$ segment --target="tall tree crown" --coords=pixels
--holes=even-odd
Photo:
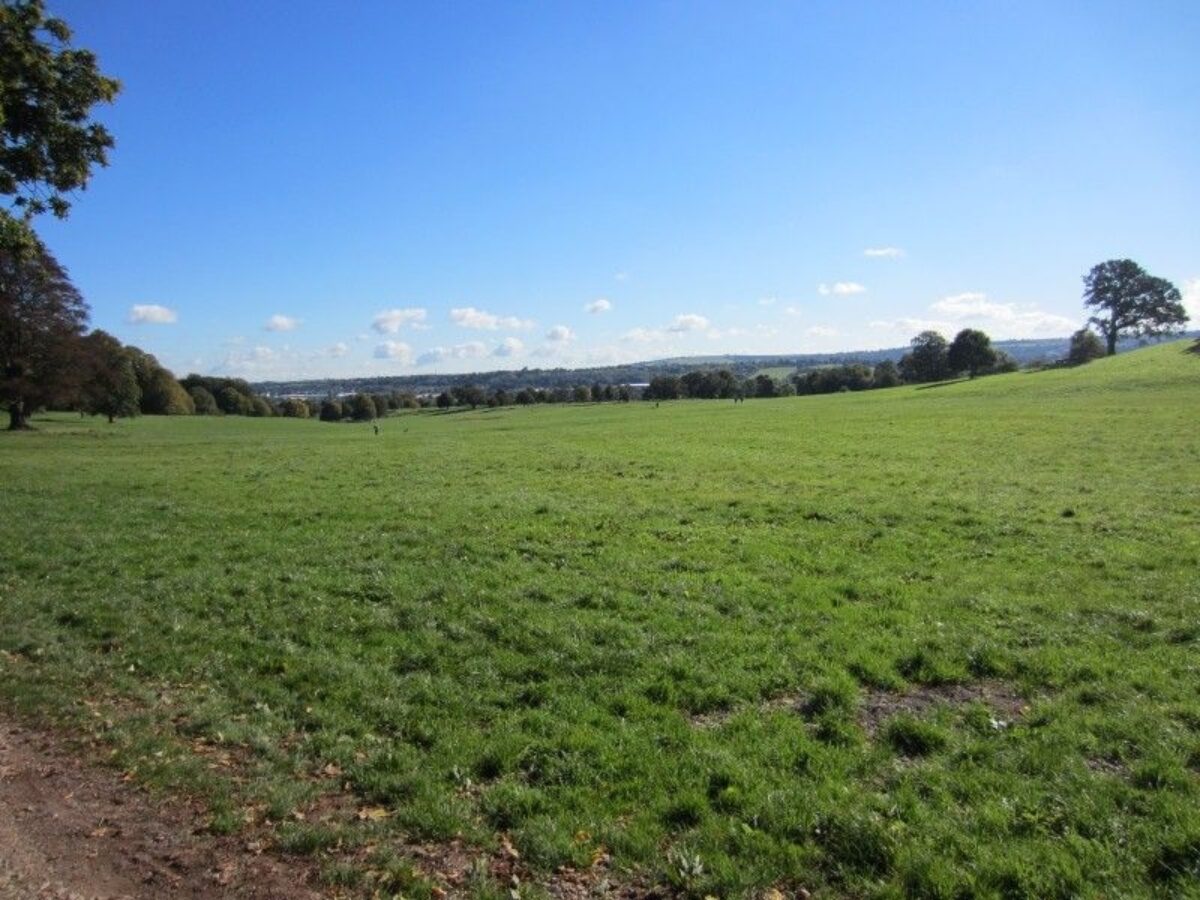
[[[66,216],[70,207],[69,193],[86,187],[93,165],[107,165],[107,153],[115,143],[107,128],[89,118],[93,105],[111,102],[120,90],[119,82],[100,73],[94,53],[70,47],[71,31],[64,21],[46,14],[43,0],[0,0],[0,194],[26,218],[48,211],[61,218]]]

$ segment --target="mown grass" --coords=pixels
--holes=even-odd
[[[104,698],[95,726],[142,777],[196,786],[213,800],[214,826],[233,830],[255,816],[281,820],[332,788],[391,813],[383,823],[286,826],[280,844],[312,853],[387,833],[428,842],[462,836],[487,849],[503,832],[538,871],[590,864],[602,847],[616,866],[694,894],[736,895],[772,886],[851,896],[967,897],[1196,896],[1200,856],[1200,449],[1200,361],[1174,343],[1096,362],[1082,369],[1002,376],[941,386],[767,401],[576,406],[397,416],[381,428],[289,420],[143,419],[112,426],[60,416],[36,422],[39,432],[0,438],[4,494],[0,603],[0,696],[14,706],[80,721],[81,701]],[[988,680],[1027,698],[1024,715],[1003,723],[983,704],[950,704],[865,729],[858,710],[867,693]],[[187,745],[232,753],[254,777],[237,781]],[[339,884],[356,882],[343,862],[328,863]]]

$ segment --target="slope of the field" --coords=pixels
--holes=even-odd
[[[1061,370],[926,387],[767,401],[562,406],[399,416],[372,428],[291,420],[143,419],[111,425],[62,417],[36,422],[38,433],[0,436],[4,505],[0,528],[0,702],[95,724],[137,777],[204,790],[214,803],[214,828],[271,817],[279,846],[343,859],[358,842],[354,866],[331,866],[332,877],[350,882],[408,841],[465,840],[484,849],[509,840],[535,872],[606,865],[610,878],[666,882],[698,894],[801,888],[832,896],[1196,896],[1200,853],[1200,360],[1179,342]]]

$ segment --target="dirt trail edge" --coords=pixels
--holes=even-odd
[[[120,773],[81,761],[62,737],[18,724],[0,713],[0,900],[139,900],[153,898],[246,898],[250,900],[314,900],[322,895],[312,884],[312,866],[303,860],[291,861],[254,853],[235,838],[216,837],[203,831],[198,810],[185,803],[163,803],[121,780]]]

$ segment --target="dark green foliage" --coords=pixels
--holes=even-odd
[[[455,404],[462,406],[469,406],[473,409],[486,403],[486,394],[481,388],[473,384],[465,384],[454,387],[450,393],[454,400]]]
[[[154,356],[130,345],[126,350],[132,362],[141,394],[140,407],[142,414],[157,415],[188,415],[195,412],[195,403],[190,395],[168,370],[162,367]]]
[[[1091,330],[1087,328],[1081,328],[1071,335],[1067,361],[1071,365],[1080,365],[1105,356],[1105,348],[1099,337]]]
[[[330,398],[322,402],[319,417],[321,421],[328,422],[336,422],[341,420],[344,416],[344,411],[342,403],[336,399]]]
[[[42,0],[8,0],[0,5],[0,194],[11,198],[14,205],[30,217],[48,210],[63,218],[69,210],[69,194],[86,186],[93,166],[107,164],[107,152],[115,142],[105,127],[89,117],[93,106],[114,100],[120,83],[100,73],[94,53],[70,47],[71,31],[64,21],[47,15]]]
[[[289,398],[282,401],[279,407],[279,414],[286,417],[295,418],[309,418],[311,414],[311,410],[308,403],[304,400],[299,398]]]
[[[79,388],[79,338],[83,331],[88,313],[87,305],[65,271],[40,241],[30,233],[28,246],[13,248],[0,247],[0,402],[9,409],[10,431],[26,428],[28,415],[34,408],[77,395]]]
[[[377,408],[371,396],[360,393],[349,400],[345,407],[350,417],[357,421],[370,421],[375,419],[377,414]]]
[[[875,365],[872,374],[872,381],[873,387],[880,388],[894,387],[900,385],[902,381],[897,364],[890,360],[885,360]]]
[[[87,412],[106,416],[110,423],[119,417],[131,417],[139,414],[142,392],[137,379],[131,354],[118,340],[99,329],[82,339],[80,354],[82,362],[83,379],[81,387],[82,407]]]
[[[265,399],[256,394],[244,379],[201,376],[193,373],[180,380],[180,385],[195,399],[194,388],[202,388],[213,396],[218,411],[227,415],[239,415],[265,417],[273,415],[273,409]]]
[[[444,392],[439,393],[436,399],[436,404],[439,409],[447,409],[453,405],[453,400],[451,396],[448,392],[442,391]]]
[[[195,414],[200,415],[215,415],[220,412],[213,394],[206,388],[200,385],[193,385],[188,392],[193,402]]]
[[[1175,332],[1189,320],[1179,291],[1173,284],[1165,279],[1149,275],[1140,265],[1130,259],[1114,259],[1095,265],[1084,278],[1084,304],[1097,312],[1089,320],[1105,338],[1108,355],[1116,354],[1117,340],[1124,335],[1152,335]]]
[[[879,387],[893,386],[900,383],[897,368],[892,362],[880,363],[885,367],[882,372],[883,383],[876,383],[873,370],[868,366],[857,364],[825,367],[796,374],[793,378],[796,393],[801,395],[824,394],[845,391],[859,391]]]
[[[967,328],[960,331],[955,337],[946,354],[946,364],[950,373],[955,374],[966,372],[973,378],[982,373],[991,369],[997,361],[997,355],[987,334],[979,330]]]
[[[928,330],[922,332],[912,339],[910,351],[899,361],[899,372],[904,381],[910,383],[924,383],[938,381],[949,377],[951,371],[948,358],[948,345],[946,339],[936,331]]]

